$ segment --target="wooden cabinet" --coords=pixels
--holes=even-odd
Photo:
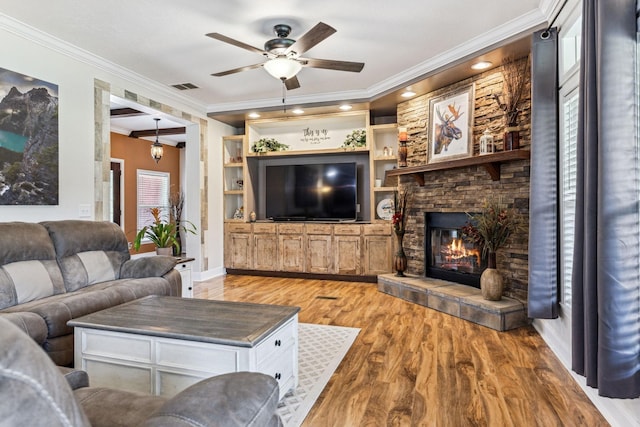
[[[276,224],[271,224],[257,223],[253,225],[253,269],[258,270],[272,270],[277,265],[278,255],[278,238],[276,232]]]
[[[389,225],[364,225],[363,239],[364,243],[363,254],[363,262],[364,266],[363,274],[368,275],[376,275],[390,272],[392,268],[392,252],[391,229]]]
[[[254,270],[270,272],[292,272],[299,273],[358,276],[372,276],[391,272],[392,262],[392,240],[391,225],[387,223],[366,224],[268,223],[263,222],[249,223],[227,222],[225,229],[225,268],[241,270]]]
[[[305,235],[306,271],[310,273],[320,273],[325,274],[333,272],[332,245],[332,226],[327,224],[305,224]]]
[[[253,246],[251,230],[251,224],[239,223],[230,223],[226,225],[225,254],[225,265],[231,268],[240,269],[252,269],[252,250]]]
[[[361,232],[362,227],[359,225],[336,225],[334,229],[334,270],[335,274],[348,275],[359,275],[362,273],[361,250],[362,239]]]
[[[303,224],[280,224],[278,227],[278,251],[279,259],[278,266],[280,271],[291,272],[304,272],[305,265],[304,246],[304,231]]]

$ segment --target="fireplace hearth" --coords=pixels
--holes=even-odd
[[[481,258],[482,250],[474,244],[463,239],[462,228],[468,220],[468,216],[462,212],[425,212],[425,276],[459,283],[480,288],[480,277],[482,272],[486,267],[486,262]]]

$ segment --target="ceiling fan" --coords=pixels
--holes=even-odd
[[[328,69],[353,72],[360,72],[366,64],[359,62],[355,62],[308,58],[304,58],[300,56],[337,31],[334,28],[322,22],[320,22],[296,41],[288,37],[291,31],[291,26],[284,24],[274,25],[274,31],[277,37],[266,42],[263,50],[217,33],[208,33],[207,36],[262,55],[269,59],[265,62],[246,66],[212,74],[212,76],[223,76],[262,67],[274,77],[282,81],[288,90],[299,88],[300,84],[296,76],[302,67],[307,67]]]

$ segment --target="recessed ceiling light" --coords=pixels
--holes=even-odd
[[[472,69],[477,70],[483,70],[488,68],[492,66],[493,65],[491,62],[487,61],[480,61],[476,63],[475,63],[472,65],[471,66]]]
[[[352,106],[347,104],[342,104],[344,105],[340,105],[339,109],[343,111],[347,111],[352,109]]]
[[[305,113],[303,112],[305,111],[299,108],[295,108],[297,109],[293,109],[292,112],[293,114],[297,114],[297,115]]]
[[[250,118],[254,118],[253,119],[261,117],[259,113],[255,112],[252,112],[248,114],[249,119]]]
[[[409,89],[405,90],[401,95],[402,97],[407,98],[411,97],[416,95],[416,93]]]

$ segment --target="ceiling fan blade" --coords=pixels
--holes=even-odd
[[[300,84],[297,78],[297,76],[294,76],[284,81],[287,90],[291,90],[296,89],[300,87]]]
[[[322,22],[318,22],[313,28],[303,35],[292,45],[285,51],[285,55],[293,51],[300,55],[313,47],[337,31],[334,28]]]
[[[236,73],[253,69],[262,67],[264,63],[258,63],[260,64],[255,64],[247,66],[237,68],[221,72],[210,74],[213,76],[219,77],[228,75]]]
[[[209,33],[205,35],[207,36],[229,44],[242,48],[246,50],[264,55],[268,54],[266,51],[228,37],[218,33]]]
[[[360,72],[363,68],[365,64],[360,62],[341,61],[335,60],[318,59],[310,58],[299,58],[299,62],[304,66],[309,67],[353,72]]]

